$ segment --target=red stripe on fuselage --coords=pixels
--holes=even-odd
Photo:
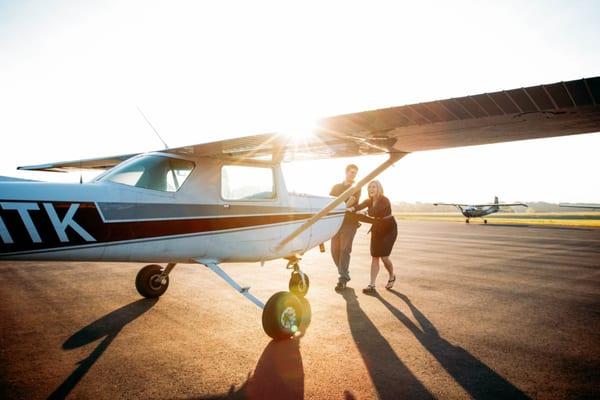
[[[77,245],[126,241],[180,235],[216,232],[227,230],[266,226],[274,224],[293,222],[310,218],[313,213],[229,216],[181,219],[153,220],[118,222],[104,222],[101,217],[94,203],[63,203],[51,202],[59,218],[63,220],[71,204],[80,204],[73,219],[94,238],[94,242],[87,241],[70,227],[65,232],[68,238],[68,242],[61,242],[55,228],[43,206],[43,202],[36,202],[39,206],[39,210],[30,210],[29,214],[42,241],[38,243],[33,242],[18,212],[11,210],[0,210],[0,216],[15,243],[5,243],[0,240],[0,254],[36,250],[66,247]],[[331,214],[338,214],[343,215],[343,211]]]

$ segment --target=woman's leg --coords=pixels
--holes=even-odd
[[[385,267],[389,274],[389,279],[391,280],[394,276],[394,268],[389,256],[385,256],[387,257],[381,257],[381,259]]]
[[[376,279],[380,268],[379,261],[379,257],[372,257],[371,270],[371,275],[370,273],[371,280],[370,285],[375,286]]]

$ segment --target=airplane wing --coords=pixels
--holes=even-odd
[[[471,205],[474,207],[480,207],[499,206],[521,206],[528,207],[528,205],[523,203],[491,203],[487,204],[483,204]]]
[[[591,209],[600,209],[600,204],[570,204],[560,203],[559,206],[560,207],[576,208]]]
[[[320,120],[312,136],[303,140],[294,140],[281,134],[265,134],[167,150],[174,153],[207,156],[224,156],[257,158],[270,156],[275,152],[284,153],[284,160],[344,157],[397,152],[408,153],[418,151],[567,135],[600,131],[600,77],[584,79],[436,101],[324,118]]]
[[[21,170],[44,171],[53,172],[67,172],[71,170],[84,170],[88,169],[95,170],[93,169],[104,170],[110,168],[138,154],[127,154],[116,156],[70,161],[57,162],[45,164],[28,166],[21,166],[16,169]]]
[[[600,76],[590,78],[481,94],[330,117],[320,120],[312,135],[302,139],[296,139],[283,133],[269,133],[180,147],[161,151],[175,154],[222,158],[273,159],[285,161],[356,156],[389,153],[406,153],[428,150],[596,132],[600,131]],[[83,160],[24,167],[19,169],[54,171],[82,168],[107,168],[115,165],[130,155],[87,160]]]
[[[433,203],[434,206],[444,205],[448,206],[471,207],[479,207],[500,206],[521,206],[528,207],[528,205],[523,203],[500,203],[478,204],[469,204],[449,203]]]
[[[13,177],[4,176],[0,176],[0,182],[37,182],[33,180],[19,178]]]

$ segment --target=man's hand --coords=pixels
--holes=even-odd
[[[346,200],[346,205],[350,207],[356,204],[357,202],[357,200],[355,196],[353,195]]]

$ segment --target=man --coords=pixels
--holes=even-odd
[[[338,269],[339,276],[335,291],[339,292],[345,289],[348,281],[350,281],[349,269],[350,255],[352,248],[352,243],[357,230],[360,224],[354,215],[350,213],[346,213],[341,227],[337,233],[331,240],[331,251],[334,262]],[[351,164],[346,167],[345,174],[345,180],[341,183],[334,185],[329,195],[337,197],[354,184],[354,180],[358,171],[358,166]],[[359,203],[360,195],[360,190],[355,195],[351,196],[346,202],[347,207],[353,207]]]

